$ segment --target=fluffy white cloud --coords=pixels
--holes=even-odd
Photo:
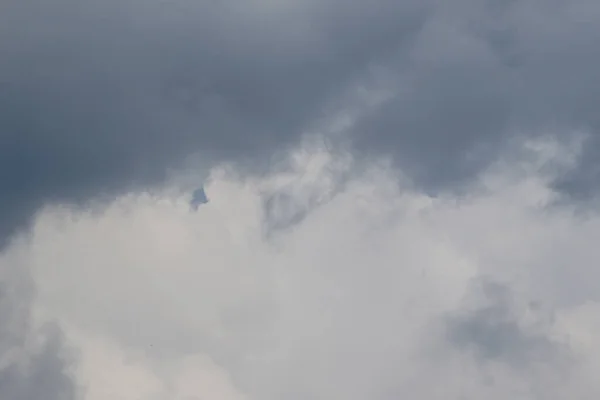
[[[520,156],[499,162],[462,196],[448,195],[434,198],[415,190],[383,161],[360,165],[319,145],[306,146],[290,156],[289,166],[259,179],[242,178],[226,167],[213,170],[205,188],[210,201],[194,211],[189,195],[168,187],[161,193],[131,193],[102,208],[89,211],[53,207],[42,210],[29,237],[19,240],[3,255],[1,263],[30,269],[38,289],[35,304],[38,320],[57,319],[80,354],[75,372],[88,400],[113,399],[189,400],[288,399],[533,399],[598,398],[600,303],[597,239],[600,235],[600,217],[594,212],[581,216],[571,206],[553,205],[558,196],[549,186],[550,178],[572,163],[572,148],[547,142],[526,147]]]

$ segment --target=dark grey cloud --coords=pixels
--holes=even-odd
[[[592,136],[581,165],[558,186],[572,193],[579,193],[594,185],[597,175],[593,166],[598,147],[597,133],[599,126],[597,107],[600,91],[597,75],[600,64],[600,53],[596,44],[600,35],[600,8],[594,3],[585,0],[566,3],[532,1],[463,1],[437,7],[427,20],[411,48],[407,64],[397,70],[397,94],[358,125],[357,131],[369,133],[358,137],[359,145],[379,152],[388,149],[397,154],[402,165],[409,168],[423,182],[435,185],[453,185],[476,174],[510,138],[548,134],[568,136],[575,130],[587,130]]]
[[[376,0],[369,2],[330,0],[293,2],[145,1],[4,0],[0,17],[0,249],[19,228],[25,228],[38,208],[48,202],[77,202],[161,182],[170,167],[176,167],[187,156],[198,153],[210,161],[227,159],[253,166],[266,164],[273,153],[290,145],[341,101],[352,85],[369,80],[372,66],[384,71],[391,98],[365,115],[348,134],[358,154],[389,154],[419,182],[432,187],[452,187],[470,178],[493,159],[510,138],[584,129],[592,135],[579,167],[557,184],[563,190],[578,194],[594,192],[598,178],[597,168],[600,91],[600,47],[600,6],[594,1],[493,0],[415,1]],[[501,336],[493,343],[474,342],[481,352],[492,355],[526,342],[515,326],[498,320],[497,309],[472,315],[455,329],[464,336],[479,331]],[[40,377],[43,371],[63,371],[58,345],[49,347],[42,365],[54,359],[57,367],[37,370],[31,376]],[[30,310],[12,302],[5,307],[26,320]],[[4,381],[19,382],[10,371]],[[54,393],[68,393],[58,382]]]
[[[251,165],[265,164],[274,151],[291,144],[342,99],[351,85],[368,80],[373,65],[389,73],[386,85],[393,97],[358,122],[350,137],[361,154],[389,153],[419,181],[434,186],[459,184],[484,167],[510,137],[584,128],[594,133],[599,124],[595,105],[600,99],[599,66],[600,7],[586,0],[564,3],[535,0],[434,2],[378,0],[374,3],[329,1],[277,2],[107,1],[58,0],[49,5],[38,0],[10,1],[3,6],[0,46],[0,130],[3,237],[22,224],[42,202],[76,200],[100,193],[110,194],[135,185],[147,185],[163,180],[166,168],[175,166],[187,155],[200,152],[204,158],[215,160],[226,158]],[[582,166],[559,187],[581,193],[595,181],[594,162],[597,147],[595,138],[585,153]]]
[[[41,202],[71,200],[160,181],[168,167],[176,166],[185,156],[198,152],[210,159],[254,160],[253,164],[291,143],[321,115],[324,106],[342,92],[348,83],[360,76],[366,66],[417,32],[425,16],[425,6],[384,0],[376,9],[357,3],[340,9],[335,1],[290,4],[199,2],[109,2],[60,0],[50,6],[35,0],[20,2],[12,1],[3,7],[1,50],[4,56],[0,71],[0,130],[2,200],[4,231],[20,225]]]

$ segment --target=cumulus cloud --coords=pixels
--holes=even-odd
[[[348,155],[338,156],[315,144],[292,153],[288,167],[259,178],[248,177],[229,167],[213,168],[205,188],[211,201],[194,210],[188,206],[192,195],[171,188],[151,193],[131,193],[93,211],[63,207],[46,207],[36,220],[30,236],[21,238],[3,257],[2,264],[17,263],[30,269],[38,289],[35,307],[36,321],[56,320],[81,354],[75,373],[78,383],[86,387],[86,398],[217,399],[341,398],[490,399],[518,398],[531,399],[596,398],[598,394],[595,325],[598,297],[595,288],[597,248],[593,241],[600,226],[596,213],[582,219],[570,206],[552,206],[559,195],[550,185],[556,172],[574,165],[569,147],[548,143],[526,145],[522,157],[500,160],[474,183],[467,196],[447,195],[432,197],[399,177],[390,163],[358,163]],[[304,217],[273,228],[273,220],[296,212],[303,209]],[[286,206],[276,212],[265,209],[271,198],[286,195]]]
[[[52,322],[37,324],[30,319],[30,308],[34,302],[34,284],[31,280],[28,267],[20,262],[18,251],[2,257],[0,271],[0,396],[7,399],[24,400],[46,399],[55,400],[71,400],[76,398],[78,387],[71,374],[69,367],[75,359],[74,349],[65,347],[63,333],[59,326]]]
[[[0,25],[0,247],[4,251],[0,282],[2,386],[7,397],[37,398],[42,387],[46,398],[73,398],[78,390],[69,376],[71,354],[58,327],[39,327],[30,312],[42,303],[70,332],[81,331],[84,354],[106,345],[98,363],[122,363],[131,348],[153,342],[151,355],[131,368],[156,396],[186,395],[181,382],[164,376],[195,363],[238,388],[229,395],[270,396],[347,391],[350,398],[391,386],[389,397],[409,386],[379,371],[406,370],[401,350],[384,348],[393,339],[369,336],[367,326],[380,324],[393,333],[405,322],[381,316],[394,310],[389,304],[415,304],[412,327],[443,319],[448,342],[478,362],[470,373],[480,374],[482,361],[490,362],[492,378],[519,389],[546,390],[547,370],[512,376],[512,368],[530,358],[543,359],[552,366],[569,358],[544,331],[562,324],[582,347],[593,324],[585,322],[594,311],[595,282],[587,261],[594,256],[595,212],[584,217],[573,209],[573,194],[595,202],[598,177],[599,27],[600,7],[593,1],[430,1],[188,1],[7,0],[3,2]],[[332,144],[350,149],[348,157],[326,151],[297,153],[287,173],[277,164],[309,134],[326,130]],[[535,331],[522,321],[530,296],[543,304],[555,319]],[[537,142],[550,132],[565,141],[587,131],[579,157],[565,156],[570,150]],[[437,359],[410,368],[418,376],[462,371]],[[365,348],[367,342],[382,346],[356,363],[342,362],[342,348]],[[197,189],[212,170],[207,196],[192,199],[172,191],[175,186]],[[357,385],[365,367],[378,363],[377,352],[390,354],[391,366],[372,368],[371,384]],[[312,325],[330,330],[295,346],[290,337]],[[581,362],[579,390],[594,390],[583,377],[594,369],[591,355]],[[39,275],[50,267],[70,270],[71,283]],[[395,276],[393,264],[424,265],[436,271],[423,274],[410,268]],[[410,301],[377,287],[395,280]],[[439,395],[416,378],[410,381],[423,396]],[[554,150],[559,152],[560,163],[535,164]],[[479,287],[468,282],[485,272],[493,276]],[[265,385],[270,372],[290,385]],[[412,332],[401,342],[410,344],[429,335]],[[184,176],[179,169],[192,165],[203,171]],[[339,388],[340,379],[356,379],[354,387]],[[546,145],[522,150],[523,139]],[[377,265],[385,256],[371,277],[359,265]],[[213,167],[226,162],[231,168],[219,175]],[[178,265],[171,276],[157,265]],[[64,285],[64,296],[53,295],[53,285]],[[197,291],[212,301],[196,305]],[[97,372],[88,354],[81,363]],[[326,303],[336,319],[320,314]],[[17,239],[32,229],[31,243]],[[269,371],[249,379],[247,371]],[[348,321],[365,318],[359,329]],[[143,326],[148,338],[140,339],[138,326]],[[333,339],[348,331],[348,342]],[[103,289],[89,283],[93,275]],[[371,295],[374,307],[364,306]],[[505,157],[504,167],[493,163]]]

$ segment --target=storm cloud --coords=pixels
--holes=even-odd
[[[212,161],[226,159],[241,162],[250,159],[251,166],[294,141],[326,112],[324,108],[365,72],[366,67],[417,32],[424,18],[424,5],[385,2],[374,8],[356,3],[345,7],[341,16],[337,2],[273,3],[256,1],[244,3],[196,2],[79,2],[61,0],[50,5],[39,1],[10,2],[3,7],[1,48],[3,57],[0,79],[2,86],[2,156],[3,208],[8,229],[21,222],[42,201],[76,200],[83,196],[161,182],[167,168],[179,165],[186,156],[198,153]]]
[[[4,2],[1,22],[0,108],[3,238],[21,224],[45,201],[77,201],[99,193],[110,195],[131,187],[162,182],[168,168],[180,166],[186,156],[197,154],[208,163],[225,159],[264,169],[274,152],[292,144],[324,118],[360,97],[376,97],[384,91],[383,98],[364,112],[344,136],[361,154],[390,154],[421,183],[436,188],[452,186],[476,175],[514,135],[570,134],[580,130],[592,135],[580,168],[560,184],[572,192],[588,192],[593,184],[599,86],[600,55],[598,48],[600,9],[594,2],[581,0],[565,3],[541,1],[484,1],[464,0],[453,2],[379,0],[375,2],[307,1],[275,2],[145,1],[56,1],[51,4],[35,0]]]
[[[497,179],[490,171],[498,162],[522,166],[504,169],[504,177],[531,169],[541,178],[540,190],[572,212],[574,199],[597,200],[598,179],[600,79],[600,5],[593,1],[477,0],[270,1],[112,0],[6,0],[0,14],[0,249],[4,250],[0,280],[0,396],[26,400],[43,398],[74,399],[78,394],[71,348],[63,336],[67,299],[49,313],[61,324],[38,325],[36,290],[44,284],[39,271],[40,257],[66,264],[57,254],[36,249],[52,241],[43,237],[44,217],[64,206],[75,220],[93,209],[100,214],[90,225],[112,221],[106,211],[150,191],[168,202],[180,195],[163,194],[189,178],[194,189],[225,162],[237,175],[234,187],[262,184],[244,210],[258,218],[254,221],[233,205],[202,191],[202,207],[186,207],[187,212],[220,209],[237,216],[231,232],[257,229],[253,244],[282,240],[291,231],[311,231],[311,220],[357,183],[357,169],[385,165],[385,178],[375,174],[374,192],[391,190],[402,198],[406,192],[390,189],[401,183],[433,202],[438,195],[452,204],[481,194],[480,179]],[[528,364],[521,357],[543,353],[562,366],[555,338],[522,327],[510,302],[483,298],[471,310],[442,310],[433,319],[447,321],[445,340],[458,351],[496,362]],[[195,345],[196,337],[170,338],[185,344],[185,351],[208,353],[220,367],[214,369],[210,361],[176,359],[183,371],[198,363],[211,370],[222,368],[244,385],[246,366],[235,354],[250,345],[237,336],[225,345],[182,319],[164,317],[162,323],[203,336],[211,345]],[[526,266],[545,289],[528,293],[573,308],[594,297],[595,288],[583,270],[560,285],[549,277],[566,276],[564,256],[556,253],[552,271]],[[80,343],[83,349],[107,347],[117,360],[142,339],[111,319],[102,320],[103,301],[89,307],[90,316],[99,315],[98,335],[108,335],[107,344],[89,334]],[[245,392],[268,398],[329,393],[350,396],[312,378],[274,389],[243,387]],[[254,287],[261,295],[253,310],[228,313],[230,324],[250,330],[258,342],[268,337],[240,315],[248,312],[260,320],[269,316],[269,285]],[[305,298],[302,289],[329,291],[315,274],[297,277],[296,298],[309,302],[306,310],[289,302],[284,310],[292,315],[317,312],[319,300]],[[536,157],[523,143],[560,143],[542,149],[559,152],[558,162],[519,164],[519,156]],[[286,341],[282,346],[294,354],[289,361],[272,361],[261,373],[285,364],[291,375],[305,371],[306,359]],[[371,303],[348,274],[333,274],[352,295],[348,301],[359,308]],[[495,271],[502,270],[491,241],[472,245],[476,254],[496,255],[480,262]],[[293,154],[316,134],[330,147],[314,161],[312,150]],[[395,390],[380,367],[381,386],[362,387],[363,392],[384,398]],[[179,357],[150,322],[147,328],[170,357]],[[360,373],[341,370],[336,361],[327,360],[337,379],[355,379]],[[577,226],[558,209],[544,223]],[[371,343],[361,331],[337,351]],[[568,240],[566,254],[575,254],[575,249],[592,252],[584,235],[579,244]],[[71,333],[88,329],[84,317],[73,317]],[[522,256],[522,244],[508,241],[507,253]],[[330,335],[351,327],[343,315]],[[375,354],[385,350],[371,348],[365,359],[378,365]],[[384,223],[374,217],[363,222],[384,230]],[[202,258],[185,247],[184,253],[200,264]],[[297,322],[274,332],[291,341],[287,329]],[[363,239],[354,238],[343,243],[358,248]],[[556,309],[567,320],[578,313]],[[290,158],[295,166],[278,176]],[[418,392],[424,400],[436,398],[434,393]],[[242,236],[226,253],[247,242]],[[488,188],[500,202],[506,194]],[[123,257],[141,257],[128,247]],[[469,207],[465,219],[481,211]],[[376,270],[385,275],[394,269],[388,266]],[[161,217],[150,206],[150,220]],[[152,304],[151,289],[142,300]],[[526,237],[531,245],[545,241]],[[418,274],[404,277],[416,283]],[[542,246],[539,258],[550,253]],[[225,223],[216,216],[209,223]],[[582,222],[581,229],[596,229]],[[149,308],[138,304],[143,315]],[[318,268],[329,268],[319,259]]]

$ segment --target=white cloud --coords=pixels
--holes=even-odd
[[[29,238],[14,245],[0,261],[30,268],[38,289],[35,305],[40,319],[56,318],[82,354],[76,377],[87,389],[87,399],[329,399],[532,399],[597,398],[600,388],[595,379],[600,367],[597,335],[599,306],[597,261],[600,218],[595,214],[580,218],[569,207],[546,207],[556,196],[549,187],[544,165],[572,157],[565,146],[530,146],[525,158],[496,164],[465,197],[442,196],[435,199],[412,189],[385,162],[362,167],[315,144],[292,154],[289,168],[259,179],[243,179],[227,168],[213,170],[206,189],[210,202],[193,211],[189,196],[167,188],[163,193],[132,193],[93,213],[54,207],[42,211]]]

